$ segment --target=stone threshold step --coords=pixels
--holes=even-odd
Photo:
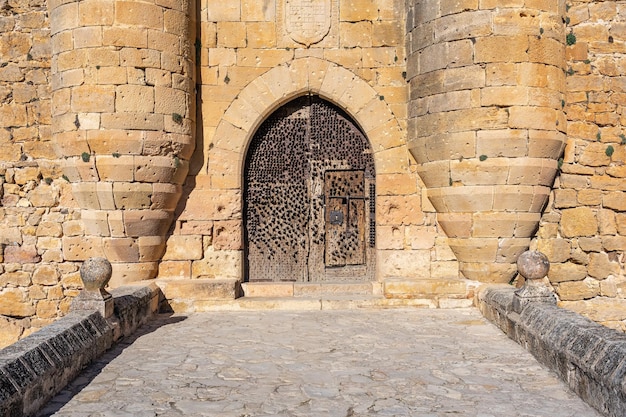
[[[241,283],[233,279],[159,279],[155,281],[162,292],[162,310],[188,313],[193,312],[227,310],[316,310],[339,309],[380,308],[458,308],[472,306],[471,286],[466,282],[455,280],[407,281],[401,280],[384,282],[334,283]]]
[[[379,296],[329,296],[324,298],[301,297],[244,297],[233,300],[168,300],[167,311],[178,313],[186,313],[220,311],[308,311],[331,310],[383,309],[422,308],[467,308],[473,305],[471,299],[454,299],[450,298],[432,299],[390,299]]]
[[[382,283],[376,282],[334,282],[312,283],[282,282],[269,282],[251,283],[242,283],[243,293],[245,297],[313,297],[327,295],[382,295]]]

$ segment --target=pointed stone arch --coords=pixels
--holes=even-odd
[[[309,94],[318,95],[322,98],[339,106],[353,118],[367,136],[373,150],[376,172],[384,172],[391,170],[395,172],[406,171],[408,167],[408,153],[405,146],[405,135],[395,117],[382,97],[364,80],[352,72],[334,63],[317,58],[308,57],[298,59],[271,69],[247,85],[227,109],[217,127],[208,153],[209,163],[209,170],[218,166],[217,162],[212,165],[211,158],[218,160],[239,161],[231,167],[219,166],[224,175],[229,177],[231,186],[241,187],[246,152],[249,143],[256,130],[269,115],[284,104],[299,96]]]

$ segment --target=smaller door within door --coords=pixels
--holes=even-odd
[[[325,199],[326,203],[325,222],[326,237],[325,242],[325,267],[338,267],[350,265],[362,265],[366,263],[366,223],[364,171],[326,171],[324,179]]]

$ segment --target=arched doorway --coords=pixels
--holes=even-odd
[[[375,176],[374,161],[369,143],[364,134],[350,117],[336,106],[316,96],[304,96],[290,102],[278,109],[259,127],[250,144],[247,155],[244,176],[244,203],[247,280],[252,282],[267,281],[357,281],[372,280],[374,275],[375,217]]]

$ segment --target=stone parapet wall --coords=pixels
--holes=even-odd
[[[567,146],[561,162],[560,173],[551,195],[551,202],[542,218],[537,235],[536,248],[546,253],[552,263],[549,278],[564,306],[614,328],[626,330],[626,165],[626,121],[624,113],[626,108],[626,24],[623,18],[626,8],[624,2],[590,2],[574,1],[569,3],[566,18],[567,47],[566,92],[563,103],[567,121]]]
[[[476,303],[482,314],[511,338],[532,353],[538,361],[552,370],[577,394],[585,401],[606,416],[619,417],[626,414],[626,395],[624,388],[626,381],[626,342],[623,334],[607,328],[565,309],[547,303],[531,302],[518,313],[514,311],[514,288],[485,286],[477,292]]]
[[[41,330],[0,351],[0,417],[32,416],[81,372],[86,365],[95,360],[114,345],[121,337],[128,337],[155,314],[158,309],[160,292],[155,285],[122,287],[112,291],[115,310],[115,315],[107,320],[98,311],[74,311]]]

